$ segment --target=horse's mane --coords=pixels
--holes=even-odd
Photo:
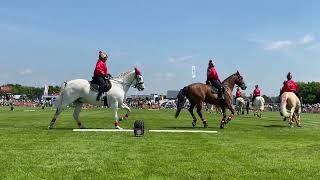
[[[230,81],[228,80],[232,78],[232,77],[237,75],[237,73],[235,73],[229,76],[229,77],[222,81],[224,82],[221,83],[224,83],[228,81]]]
[[[129,70],[125,72],[124,72],[119,75],[114,78],[116,79],[121,79],[125,76],[132,72],[133,72],[133,70]]]

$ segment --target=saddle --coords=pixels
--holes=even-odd
[[[91,81],[89,81],[90,86],[90,90],[97,92],[99,92],[99,85],[95,80],[93,77]],[[109,79],[107,79],[109,78],[105,79],[106,85],[104,89],[103,88],[103,93],[107,92],[111,89],[112,85]],[[108,108],[107,97],[106,95],[105,95],[103,95],[102,98],[104,102],[104,106],[107,106]]]
[[[207,80],[206,82],[207,83],[205,84],[210,86],[212,90],[210,91],[214,94],[217,94],[218,93],[218,89],[213,86],[211,82]],[[222,87],[222,88],[223,96],[226,88],[223,86]]]
[[[91,81],[88,81],[90,85],[90,90],[97,92],[98,92],[99,88],[99,84],[96,82],[94,78],[93,77]],[[104,90],[102,91],[105,92],[106,92],[110,90],[112,86],[112,85],[109,79],[106,79],[106,86]]]

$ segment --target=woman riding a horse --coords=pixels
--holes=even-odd
[[[97,83],[99,85],[98,94],[96,100],[99,102],[104,91],[106,92],[110,90],[111,86],[109,85],[111,84],[109,80],[110,75],[108,73],[108,69],[106,65],[106,60],[108,59],[108,55],[104,52],[103,51],[99,51],[99,58],[96,64],[96,66],[94,72],[93,81]]]
[[[197,112],[201,119],[203,123],[204,127],[207,127],[208,125],[201,112],[204,101],[207,104],[212,104],[216,106],[221,108],[223,115],[221,122],[220,128],[224,128],[225,124],[226,124],[232,119],[235,112],[232,105],[232,92],[236,84],[244,90],[246,87],[243,78],[238,71],[234,74],[230,76],[221,83],[219,79],[218,75],[214,68],[214,64],[211,59],[209,62],[208,75],[208,79],[207,84],[200,83],[194,83],[187,86],[180,90],[177,97],[178,101],[177,102],[177,110],[175,115],[176,119],[179,115],[186,102],[186,99],[188,99],[190,103],[190,107],[188,109],[193,119],[192,126],[195,127],[197,120],[193,112],[194,107],[197,107]],[[226,107],[231,111],[231,114],[227,119],[226,114]],[[208,83],[210,83],[218,89],[218,93],[209,86]],[[224,97],[224,101],[220,100]],[[225,91],[223,90],[225,87]]]
[[[224,95],[223,97],[224,89],[224,88],[220,80],[217,72],[215,68],[215,63],[211,60],[209,60],[209,62],[207,72],[207,79],[206,83],[211,86],[212,86],[218,90],[218,97],[222,102],[224,99]]]
[[[280,97],[284,92],[292,92],[296,94],[299,99],[299,95],[297,93],[299,87],[297,83],[292,79],[292,75],[290,71],[287,75],[287,79],[288,80],[284,81],[283,86],[281,89],[280,93]]]

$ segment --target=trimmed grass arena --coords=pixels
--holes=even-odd
[[[146,132],[144,137],[134,137],[132,132],[72,132],[77,126],[72,116],[73,109],[65,110],[56,123],[56,128],[48,131],[47,127],[54,113],[54,109],[48,108],[44,110],[40,108],[17,108],[12,112],[6,107],[0,107],[0,179],[320,179],[320,114],[302,114],[302,128],[289,128],[287,122],[283,122],[278,112],[266,112],[261,119],[248,115],[236,116],[223,130],[219,129],[221,115],[204,113],[210,128],[203,128],[199,119],[196,130],[207,130],[218,131],[218,133],[168,133]],[[134,121],[139,119],[144,121],[146,129],[192,130],[191,125],[191,117],[187,110],[183,110],[178,119],[174,119],[175,110],[137,110],[133,109],[128,120],[120,122],[121,127],[132,130]],[[82,123],[88,128],[113,128],[113,122],[110,109],[84,109],[80,115]],[[124,115],[124,110],[119,112]]]

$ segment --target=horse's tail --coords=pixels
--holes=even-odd
[[[185,87],[179,91],[178,95],[177,96],[177,110],[175,116],[176,119],[179,115],[186,101],[186,95],[188,90],[188,86]]]
[[[285,117],[289,117],[290,116],[290,112],[289,114],[286,108],[287,104],[287,96],[284,92],[281,97],[280,113],[280,114]]]
[[[55,102],[55,106],[58,107],[60,107],[63,101],[63,97],[65,88],[67,86],[67,82],[64,82],[61,86],[60,90],[59,95],[56,100]]]

